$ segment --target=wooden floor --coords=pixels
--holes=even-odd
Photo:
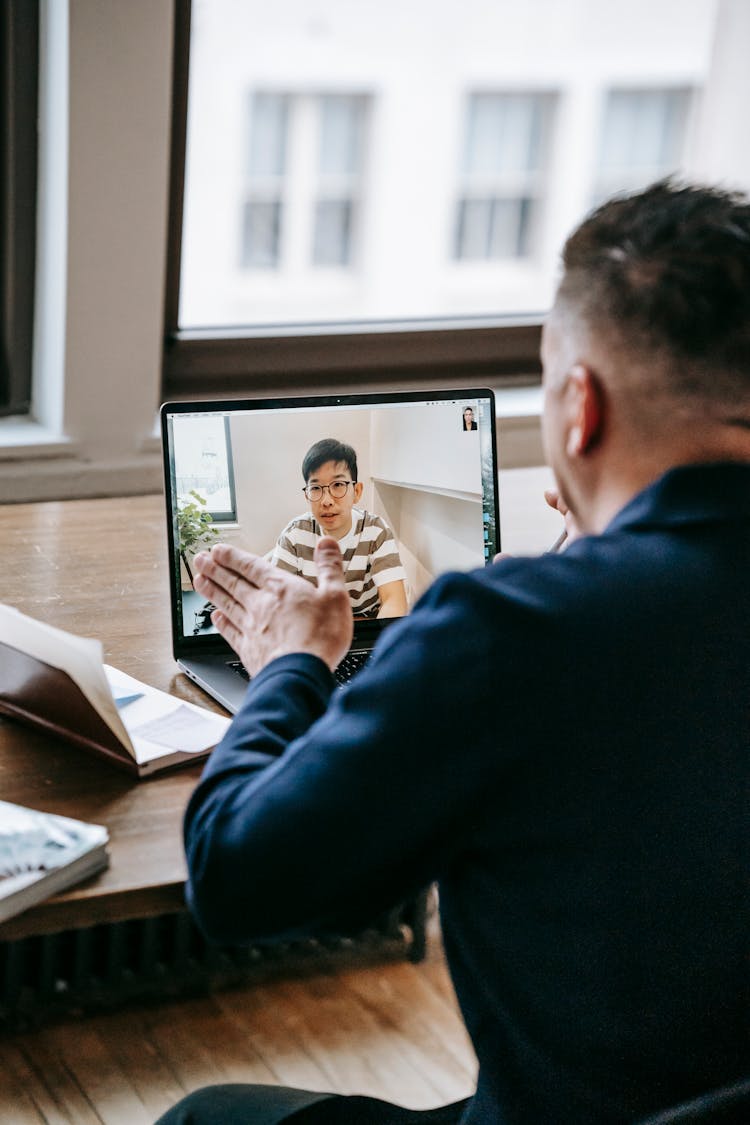
[[[437,931],[433,923],[427,960],[418,966],[402,961],[329,971],[216,993],[209,996],[90,1017],[0,1039],[0,1125],[148,1125],[185,1093],[210,1083],[253,1082],[294,1085],[313,1090],[373,1094],[413,1108],[426,1108],[463,1098],[474,1090],[475,1058],[458,1014]]]

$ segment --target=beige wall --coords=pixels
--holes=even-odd
[[[338,411],[328,430],[324,418],[313,419],[298,412],[275,415],[272,424],[263,412],[231,420],[231,436],[237,506],[237,528],[222,534],[222,539],[235,542],[249,550],[262,554],[272,549],[280,532],[291,519],[307,510],[307,504],[302,492],[301,462],[313,442],[325,437],[333,437],[352,445],[357,454],[359,476],[364,482],[369,479],[370,418],[368,410]],[[368,486],[362,502],[366,505],[371,503],[371,490]]]

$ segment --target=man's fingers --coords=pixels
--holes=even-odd
[[[225,590],[211,579],[205,574],[197,571],[194,576],[194,586],[196,591],[204,595],[206,599],[216,605],[221,601],[226,602],[228,597]]]
[[[239,625],[243,612],[243,608],[224,587],[214,582],[205,575],[200,573],[195,576],[194,583],[195,589],[217,608],[221,611],[226,618],[236,620]]]
[[[226,544],[218,544],[209,552],[202,552],[196,556],[195,563],[198,570],[207,574],[221,584],[226,574],[228,583],[226,587],[231,591],[238,575],[253,586],[260,587],[272,575],[278,572],[276,568],[262,557]]]
[[[196,589],[201,593],[216,607],[211,614],[211,621],[218,631],[236,653],[240,656],[240,649],[243,639],[243,608],[221,589],[200,573],[195,580]]]
[[[211,615],[212,622],[223,637],[234,651],[239,655],[239,646],[242,640],[242,634],[222,611],[218,610],[214,610]]]
[[[327,537],[322,539],[316,544],[314,556],[315,562],[318,572],[318,585],[320,590],[324,592],[334,592],[345,589],[343,562],[340,549],[335,539]]]
[[[201,552],[194,558],[194,587],[217,605],[226,606],[228,598],[234,600],[239,579],[237,573],[219,565],[218,559],[213,557],[213,553]]]
[[[564,515],[568,513],[568,506],[562,499],[559,492],[556,488],[551,488],[544,491],[544,497],[548,506]]]
[[[573,514],[568,504],[562,497],[556,488],[545,489],[544,496],[547,504],[563,516],[566,531],[565,536],[558,541],[550,550],[557,551],[566,537],[569,543],[580,536],[581,531]]]

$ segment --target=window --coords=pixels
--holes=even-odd
[[[221,415],[198,414],[194,416],[181,416],[172,422],[177,506],[182,506],[194,500],[203,506],[215,522],[236,522],[236,505],[229,419]]]
[[[250,118],[247,195],[243,207],[241,261],[245,269],[301,270],[311,267],[348,267],[353,263],[356,213],[362,189],[360,184],[366,99],[356,95],[293,96],[286,94],[257,92],[250,97]]]
[[[313,7],[295,0],[176,0],[175,80],[170,238],[163,397],[207,393],[287,393],[378,385],[475,385],[538,381],[540,322],[554,295],[561,246],[570,230],[600,195],[658,177],[677,166],[689,173],[712,163],[702,158],[708,132],[686,129],[692,100],[716,74],[712,48],[720,7],[715,0],[688,0],[690,19],[679,17],[685,4],[634,0],[625,12],[619,0],[442,0],[390,0],[364,5],[318,0]]]
[[[537,211],[541,205],[551,114],[551,99],[544,94],[472,94],[467,106],[461,170],[461,187],[457,207],[455,245],[455,257],[460,260],[480,260],[529,257],[533,250],[533,237]]]
[[[690,97],[690,91],[683,89],[613,90],[607,94],[599,148],[598,172],[594,190],[594,201],[599,202],[617,191],[634,190],[678,170],[683,162]]]
[[[426,51],[424,4],[403,6],[392,0],[366,10],[323,0],[312,15],[304,8],[276,13],[260,0],[176,0],[171,192],[163,398],[208,393],[291,392],[382,384],[448,386],[538,382],[540,321],[545,302],[531,300],[530,315],[504,315],[493,285],[486,286],[480,308],[452,304],[450,276],[460,121],[448,132],[429,95],[440,72],[433,49]],[[457,107],[466,93],[463,80],[454,88]]]
[[[38,6],[33,0],[7,0],[0,11],[0,415],[27,413],[30,406],[36,216],[37,131],[37,89],[39,41]]]

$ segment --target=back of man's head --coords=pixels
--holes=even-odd
[[[570,236],[563,250],[564,274],[558,290],[557,306],[581,320],[587,330],[615,354],[624,380],[633,369],[634,391],[679,400],[688,408],[707,407],[713,415],[741,425],[750,425],[750,201],[741,195],[712,188],[680,185],[664,180],[639,193],[610,200],[594,211]]]
[[[358,478],[358,472],[356,452],[350,445],[333,438],[325,438],[314,443],[307,452],[303,460],[302,467],[303,480],[307,483],[312,473],[328,462],[339,463],[345,463],[351,475],[351,479],[356,482]]]

